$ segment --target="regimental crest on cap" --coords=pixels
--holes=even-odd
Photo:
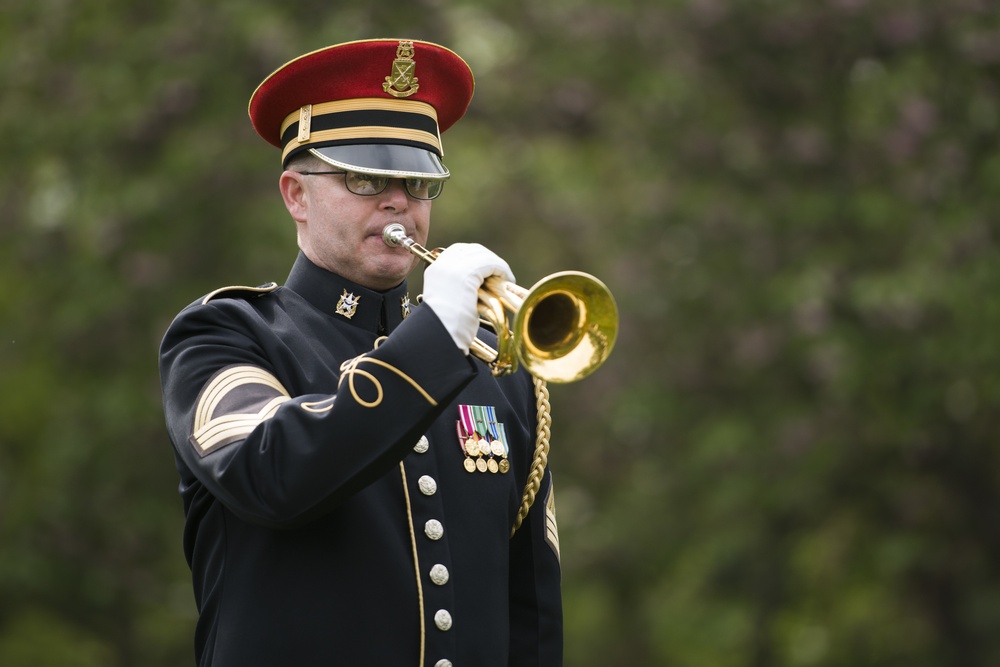
[[[393,62],[391,74],[385,77],[382,87],[385,92],[397,98],[404,98],[415,94],[419,88],[418,79],[415,75],[414,47],[412,41],[400,41],[396,53],[396,58]]]

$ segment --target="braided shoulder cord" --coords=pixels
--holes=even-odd
[[[511,538],[516,533],[529,511],[539,490],[547,463],[552,421],[550,411],[549,394],[545,381],[533,376],[535,390],[537,411],[536,444],[532,465],[527,480],[520,508],[511,532]]]

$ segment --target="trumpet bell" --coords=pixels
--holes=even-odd
[[[588,274],[575,271],[563,271],[546,276],[529,289],[522,303],[515,313],[512,325],[513,338],[517,343],[517,355],[521,363],[532,375],[553,383],[567,383],[579,380],[595,371],[609,356],[617,337],[618,323],[617,307],[609,289],[598,279]]]

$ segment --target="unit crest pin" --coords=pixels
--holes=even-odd
[[[353,318],[357,310],[360,299],[360,297],[348,292],[345,288],[338,302],[336,308],[337,313],[349,319]]]

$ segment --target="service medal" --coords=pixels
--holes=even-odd
[[[467,436],[466,432],[463,428],[461,421],[456,421],[456,428],[459,446],[464,456],[463,466],[467,471],[471,473],[476,471],[475,461],[471,456],[470,452],[474,442],[473,438]]]
[[[497,422],[495,406],[484,406],[460,405],[457,429],[460,445],[466,457],[463,465],[468,472],[507,473],[510,469],[510,463],[507,459],[509,451],[503,423]]]
[[[497,420],[496,412],[494,406],[489,406],[486,410],[490,432],[493,437],[491,444],[491,453],[502,458],[498,464],[499,472],[506,474],[510,469],[510,463],[508,459],[509,447],[506,436],[504,424]]]

